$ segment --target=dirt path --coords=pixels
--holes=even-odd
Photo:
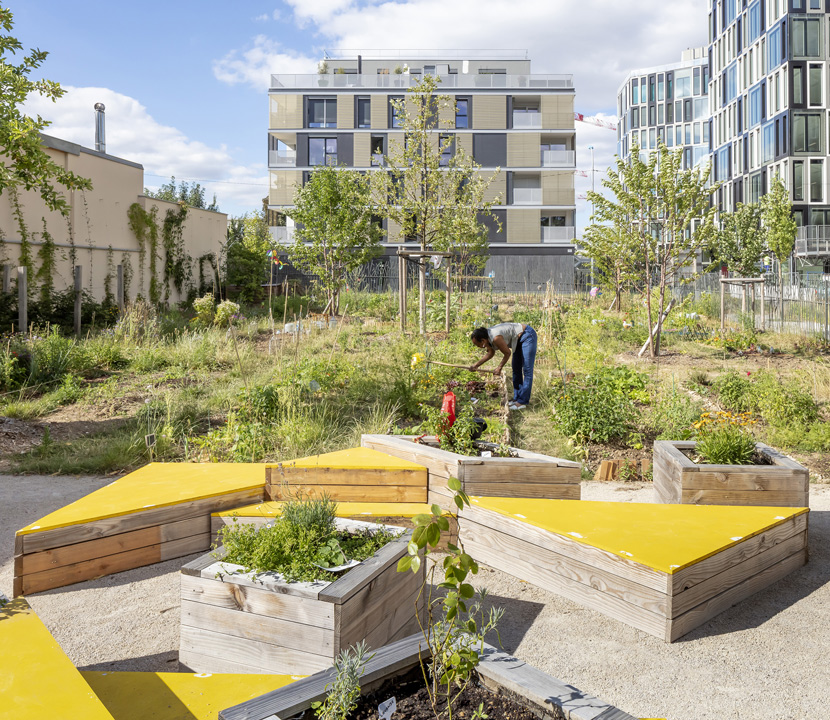
[[[827,612],[830,602],[830,486],[811,487],[810,564],[713,619],[671,645],[504,574],[484,568],[477,583],[490,588],[494,602],[507,608],[500,632],[504,648],[540,668],[639,717],[665,717],[674,720],[756,719],[797,720],[807,717],[825,717],[830,674],[825,654],[830,642]],[[185,558],[35,595],[28,599],[76,666],[87,669],[176,671],[179,621],[179,569]],[[13,530],[111,481],[107,478],[81,478],[0,476],[0,591],[11,594]],[[649,503],[652,498],[651,486],[583,483],[583,499]]]

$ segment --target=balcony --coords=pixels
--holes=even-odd
[[[798,228],[795,244],[795,255],[798,257],[810,257],[823,256],[830,257],[830,226],[822,225],[810,225]]]
[[[383,153],[373,153],[371,156],[371,166],[376,167],[381,167],[385,166],[385,157]]]
[[[555,227],[541,227],[542,232],[541,239],[543,243],[558,244],[572,244],[575,237],[575,228],[572,226],[559,226]]]
[[[286,153],[273,150],[269,150],[269,168],[278,167],[296,167],[296,152]]]
[[[540,129],[542,126],[542,117],[540,112],[513,112],[513,129]]]
[[[272,239],[275,243],[287,245],[288,244],[293,244],[294,240],[294,228],[285,226],[269,227]]]
[[[542,190],[540,186],[536,188],[514,188],[513,193],[513,204],[518,205],[542,205]]]
[[[541,152],[541,167],[575,167],[575,151],[567,150],[549,150]]]
[[[352,88],[408,88],[418,83],[421,79],[422,75],[398,74],[391,73],[386,75],[348,74],[271,74],[271,89],[317,89],[347,87]],[[495,88],[540,88],[573,90],[573,75],[534,74],[530,75],[484,74],[449,74],[441,77],[441,88],[480,89]]]

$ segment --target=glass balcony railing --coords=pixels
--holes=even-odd
[[[385,156],[381,153],[373,153],[371,156],[371,166],[381,167],[385,165]]]
[[[271,227],[269,228],[273,241],[280,244],[292,244],[294,241],[294,227],[281,226],[279,227]]]
[[[352,74],[297,74],[293,75],[271,74],[271,89],[306,89],[349,87],[368,88],[408,88],[421,81],[422,75],[398,74],[391,73],[384,75]],[[486,74],[448,74],[441,77],[441,88],[524,88],[573,89],[573,75],[532,74],[528,75]]]
[[[540,186],[539,188],[514,188],[513,193],[513,204],[518,205],[538,205],[542,204],[542,190]]]
[[[544,167],[575,167],[575,151],[565,150],[549,150],[541,152],[541,165]]]
[[[296,166],[296,153],[281,153],[278,151],[271,150],[269,153],[269,167],[292,167]]]
[[[575,236],[575,228],[571,226],[556,226],[552,227],[541,227],[542,232],[541,239],[543,243],[556,243],[571,244]]]
[[[515,129],[542,128],[542,117],[540,112],[513,112],[513,128]]]

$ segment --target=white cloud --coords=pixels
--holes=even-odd
[[[261,23],[266,22],[270,21],[270,16],[266,13],[255,17],[253,21]]]
[[[145,186],[155,189],[174,175],[179,180],[198,180],[205,188],[208,199],[216,192],[220,209],[233,214],[259,209],[268,188],[267,172],[262,165],[244,166],[236,163],[226,146],[213,147],[205,143],[189,138],[179,129],[158,122],[138,100],[105,88],[63,86],[67,93],[55,103],[39,97],[30,98],[25,107],[26,113],[39,115],[52,122],[45,133],[88,147],[94,147],[94,103],[103,102],[106,107],[106,147],[108,153],[143,165],[146,173]],[[212,180],[227,181],[223,183],[208,182]]]
[[[335,15],[351,8],[353,4],[352,0],[286,0],[288,5],[292,7],[295,20],[300,27],[305,27],[309,21],[315,24],[320,25],[330,19]]]
[[[223,57],[213,62],[213,72],[217,79],[230,85],[239,84],[247,84],[265,93],[270,85],[270,73],[296,74],[315,73],[318,60],[289,51],[282,50],[280,44],[262,35],[257,35],[250,46],[244,50],[232,50]]]

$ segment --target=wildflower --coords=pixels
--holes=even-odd
[[[416,353],[412,356],[411,363],[411,368],[414,368],[423,362],[424,356],[420,353]]]

